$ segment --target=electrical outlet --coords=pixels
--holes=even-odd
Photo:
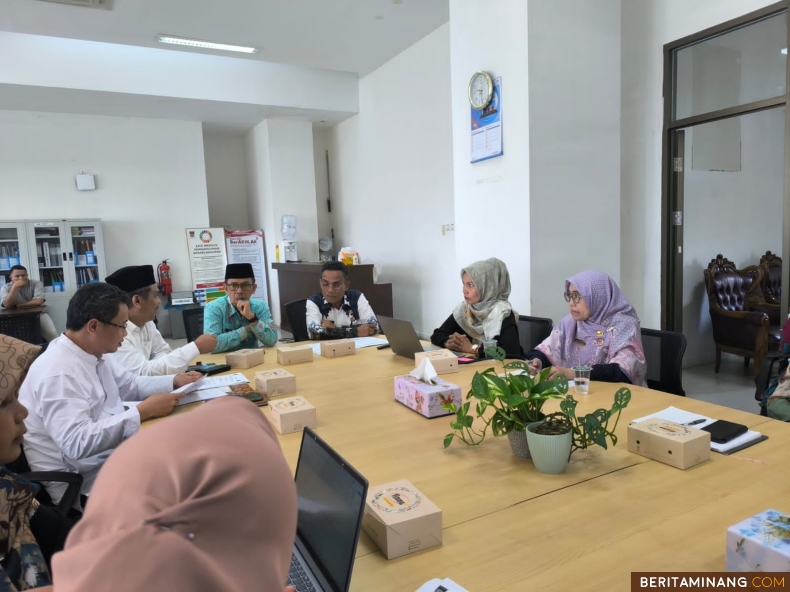
[[[454,223],[451,223],[446,225],[448,233],[449,232],[454,232],[455,228],[454,227]]]

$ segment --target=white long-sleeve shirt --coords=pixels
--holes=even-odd
[[[87,353],[64,334],[50,343],[46,351],[33,364],[20,389],[19,400],[27,407],[29,414],[25,421],[28,431],[25,437],[24,450],[31,468],[36,471],[68,471],[81,473],[84,478],[81,494],[89,494],[93,483],[102,465],[115,448],[140,429],[140,416],[136,408],[125,410],[122,401],[142,400],[155,393],[169,392],[173,391],[173,376],[149,377],[136,376],[105,357],[98,357]],[[47,490],[55,502],[59,501],[66,489],[65,484],[47,483]]]
[[[127,326],[127,334],[121,347],[114,353],[105,355],[134,374],[145,376],[155,376],[181,373],[186,369],[190,361],[200,354],[197,345],[193,342],[173,351],[161,335],[154,323],[150,321],[139,327],[128,321]]]

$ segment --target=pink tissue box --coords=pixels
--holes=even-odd
[[[424,416],[430,418],[451,415],[450,411],[442,408],[442,404],[453,403],[459,408],[462,403],[462,394],[459,386],[439,378],[434,379],[437,384],[431,385],[424,383],[409,375],[394,377],[395,399],[410,408]]]

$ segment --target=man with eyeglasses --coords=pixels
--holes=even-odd
[[[217,343],[214,353],[224,352],[257,347],[259,342],[266,346],[274,346],[278,336],[269,307],[265,301],[251,298],[257,287],[252,266],[248,263],[227,264],[225,274],[225,288],[227,296],[213,300],[207,304],[204,310],[204,333],[216,335]]]
[[[128,294],[131,300],[126,336],[120,348],[114,353],[110,355],[114,361],[125,367],[134,374],[145,376],[156,376],[183,372],[197,355],[213,352],[217,345],[217,336],[210,334],[199,335],[194,341],[174,351],[164,339],[153,322],[161,301],[152,265],[122,267],[106,278],[106,282],[119,288]]]
[[[120,347],[126,334],[129,298],[127,294],[116,287],[105,283],[91,283],[79,288],[68,304],[66,331],[51,343],[32,365],[19,391],[19,400],[29,411],[24,448],[28,462],[34,471],[70,471],[80,473],[84,479],[81,493],[87,496],[100,469],[113,450],[125,440],[138,432],[142,421],[169,414],[183,395],[171,392],[202,377],[196,372],[155,377],[134,375],[108,357]],[[48,483],[47,490],[54,501],[58,502],[65,491],[64,483]]]
[[[361,337],[375,335],[378,331],[377,319],[369,303],[362,292],[350,289],[347,266],[338,260],[325,263],[322,267],[319,283],[322,293],[311,296],[306,302],[306,322],[310,339],[316,340]]]
[[[9,282],[0,287],[0,305],[5,309],[18,308],[27,308],[43,306],[45,301],[45,293],[43,284],[39,281],[29,279],[28,270],[20,265],[14,265],[10,270],[8,277]],[[39,317],[42,337],[48,342],[57,338],[58,332],[49,314],[43,312]]]

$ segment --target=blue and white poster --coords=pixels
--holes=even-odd
[[[502,130],[502,113],[501,76],[493,79],[493,92],[491,100],[484,109],[478,110],[470,107],[471,113],[471,162],[474,163],[503,155]]]

